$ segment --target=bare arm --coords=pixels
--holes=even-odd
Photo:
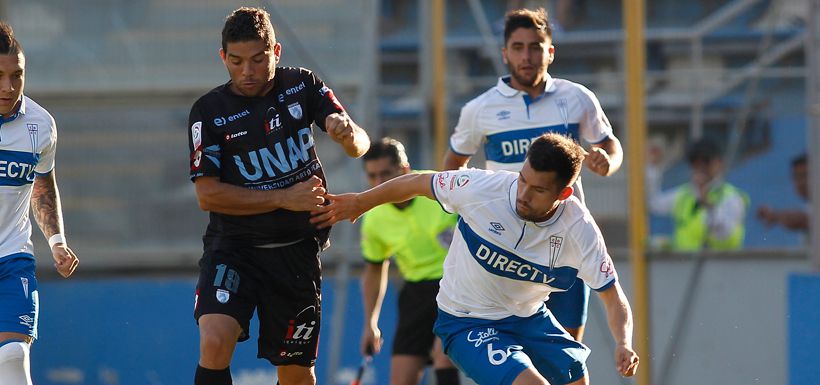
[[[364,310],[364,324],[362,338],[362,353],[368,356],[368,352],[377,353],[381,350],[382,341],[381,334],[378,324],[381,309],[388,282],[388,275],[389,261],[385,261],[379,264],[373,263],[365,263],[365,269],[362,274],[362,291]]]
[[[46,238],[49,239],[53,236],[59,234],[64,234],[64,229],[59,192],[57,186],[55,172],[53,171],[47,174],[36,176],[33,185],[31,201],[31,206],[34,218]],[[60,274],[64,277],[69,277],[77,267],[79,260],[72,250],[68,248],[65,242],[59,242],[51,246],[52,256],[55,261],[55,266]]]
[[[381,204],[388,203],[403,202],[417,196],[423,196],[431,199],[435,199],[432,189],[432,180],[434,172],[406,174],[388,181],[364,192],[334,195],[326,193],[325,197],[332,202],[315,210],[310,221],[320,228],[326,227],[343,220],[354,222],[365,212]]]
[[[457,154],[450,149],[448,149],[445,155],[443,166],[443,170],[455,170],[466,167],[471,157]]]
[[[616,344],[614,356],[616,367],[619,373],[624,376],[633,376],[637,370],[639,359],[632,346],[633,323],[630,305],[619,283],[615,281],[615,284],[603,291],[598,292],[605,306],[609,328]]]
[[[360,127],[346,114],[335,113],[327,116],[325,120],[325,129],[334,141],[340,144],[343,148],[348,156],[355,158],[360,157],[366,153],[370,146],[370,140],[365,130]]]
[[[251,215],[269,212],[280,208],[295,211],[310,211],[324,203],[325,190],[321,185],[321,178],[314,176],[309,179],[284,189],[268,190],[254,190],[221,182],[217,177],[198,177],[195,182],[197,198],[200,208],[205,211],[211,211],[231,215]]]
[[[807,213],[799,210],[776,210],[766,206],[759,206],[757,213],[757,217],[767,225],[779,224],[788,229],[793,230],[808,230],[809,224],[809,219]]]
[[[586,158],[585,163],[590,170],[601,176],[608,176],[613,174],[620,168],[623,161],[623,150],[620,142],[613,134],[603,141],[592,145],[592,150]]]

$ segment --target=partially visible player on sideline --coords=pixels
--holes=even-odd
[[[403,175],[362,193],[327,195],[331,203],[314,211],[312,221],[323,227],[345,219],[353,220],[379,204],[405,201],[415,196],[424,196],[438,201],[445,210],[459,214],[459,221],[446,258],[437,301],[440,312],[434,330],[441,339],[446,353],[464,373],[481,385],[511,385],[588,384],[586,365],[589,349],[572,338],[554,319],[544,302],[553,292],[566,290],[579,276],[599,293],[605,307],[610,331],[615,341],[614,362],[620,375],[632,376],[637,369],[639,358],[632,348],[632,316],[628,301],[622,289],[602,236],[591,214],[573,194],[572,186],[580,171],[585,152],[575,141],[551,132],[533,141],[520,173],[474,169]]]
[[[437,313],[436,297],[443,272],[443,264],[456,222],[456,216],[443,211],[436,202],[428,199],[413,198],[408,201],[381,205],[368,212],[363,219],[361,245],[366,264],[362,276],[362,292],[365,315],[362,336],[362,353],[366,354],[371,351],[377,353],[381,350],[382,340],[378,324],[382,303],[388,282],[389,257],[394,257],[400,272],[405,281],[399,295],[398,312],[399,321],[393,341],[390,374],[390,385],[418,385],[428,364],[433,363],[437,385],[458,385],[460,381],[458,371],[442,351],[441,342],[432,332]],[[374,144],[362,158],[368,182],[372,188],[399,176],[413,172],[409,163],[403,144],[393,138],[383,138]]]
[[[189,121],[190,177],[195,184],[199,206],[210,213],[210,222],[203,238],[204,246],[194,314],[200,330],[200,357],[195,376],[194,385],[218,385],[233,384],[229,367],[237,341],[249,339],[249,321],[256,310],[260,321],[257,357],[268,359],[276,368],[281,385],[312,385],[316,383],[314,368],[317,353],[321,313],[321,269],[319,253],[328,246],[329,229],[318,229],[309,222],[310,211],[325,203],[326,181],[314,144],[314,123],[342,147],[348,156],[359,157],[369,148],[369,139],[365,131],[352,121],[331,90],[311,70],[278,66],[282,48],[277,41],[267,12],[263,9],[242,7],[231,13],[224,24],[220,54],[230,78],[228,82],[213,89],[193,104]]]
[[[620,168],[623,158],[622,147],[594,94],[584,86],[570,81],[551,77],[547,71],[555,56],[555,48],[552,44],[552,31],[546,11],[540,8],[536,10],[520,9],[507,12],[504,33],[504,45],[501,54],[511,73],[499,79],[497,85],[466,104],[462,109],[458,123],[450,139],[450,147],[445,157],[444,166],[445,170],[454,170],[465,166],[473,155],[483,146],[488,170],[518,171],[522,167],[529,143],[543,133],[554,132],[569,136],[578,142],[582,138],[592,146],[584,164],[597,175],[610,176]],[[578,341],[582,340],[587,313],[589,290],[580,279],[566,292],[552,294],[547,304],[559,321]],[[577,197],[584,203],[584,195],[579,177],[574,190]]]
[[[67,244],[64,234],[62,212],[54,169],[57,134],[55,120],[45,109],[23,94],[25,79],[25,55],[10,26],[0,21],[0,206],[0,385],[31,385],[29,349],[36,338],[39,312],[38,283],[35,274],[35,259],[33,255],[32,230],[29,214],[30,208],[35,220],[48,241],[58,273],[67,278],[73,273],[80,261]]]

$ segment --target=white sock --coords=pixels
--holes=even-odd
[[[33,385],[30,374],[29,345],[23,342],[15,341],[11,341],[0,345],[0,383],[4,385]]]

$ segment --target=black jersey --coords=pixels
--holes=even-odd
[[[189,120],[190,176],[192,180],[204,176],[219,177],[221,182],[253,189],[268,190],[286,188],[317,174],[323,181],[323,185],[327,186],[321,165],[315,150],[312,123],[324,131],[325,118],[332,113],[343,113],[344,109],[329,88],[308,69],[286,67],[275,69],[274,88],[262,97],[246,97],[235,94],[229,88],[230,82],[213,89],[194,103]],[[256,245],[291,242],[303,238],[317,236],[323,243],[327,238],[329,230],[317,230],[309,221],[310,213],[279,209],[258,215],[237,216],[210,212],[210,221],[204,238],[206,247],[221,245]]]

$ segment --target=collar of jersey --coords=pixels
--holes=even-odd
[[[534,222],[521,218],[518,214],[516,210],[516,205],[517,187],[518,187],[517,183],[518,179],[516,178],[511,184],[509,188],[508,197],[509,204],[511,209],[516,217],[523,221],[532,223],[539,227],[546,227],[556,222],[562,213],[564,209],[565,205],[565,201],[561,201],[552,217],[542,222]]]
[[[514,88],[510,85],[511,79],[511,75],[507,75],[499,78],[496,88],[501,95],[511,98],[516,96],[524,92]],[[545,91],[539,98],[544,95],[555,92],[556,88],[554,79],[547,73],[545,79],[546,82]]]

